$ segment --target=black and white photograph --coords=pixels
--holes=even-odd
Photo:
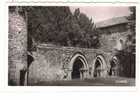
[[[129,86],[131,87],[136,85],[136,6],[79,6],[20,6],[8,6],[8,72],[8,86],[98,86]]]

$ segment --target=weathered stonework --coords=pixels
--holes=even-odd
[[[32,56],[34,60],[28,68],[27,65],[27,27],[25,19],[17,12],[9,12],[9,59],[8,64],[9,62],[8,77],[9,85],[31,85],[35,84],[39,82],[46,81],[68,80],[71,80],[77,78],[82,80],[85,79],[91,79],[97,77],[108,77],[110,73],[111,68],[111,64],[110,62],[112,59],[114,55],[110,52],[104,51],[106,49],[91,49],[72,47],[68,47],[50,46],[41,44],[37,46],[37,51],[32,52]],[[115,75],[116,72],[111,72],[111,75]],[[23,84],[26,83],[27,81],[27,84]]]
[[[43,81],[47,81],[66,80],[71,80],[72,78],[72,74],[74,63],[76,60],[77,59],[81,59],[82,63],[83,63],[83,67],[81,70],[80,75],[82,72],[82,76],[80,76],[80,79],[93,78],[94,78],[95,67],[95,63],[97,59],[97,58],[101,59],[102,66],[101,71],[102,69],[100,77],[106,77],[109,75],[110,67],[110,61],[111,57],[112,57],[110,53],[108,53],[95,49],[76,48],[70,47],[50,47],[42,45],[41,45],[37,47],[37,52],[34,52],[33,54],[35,58],[31,65],[29,69],[29,73],[28,82],[29,85],[37,83]]]
[[[78,71],[79,71],[79,79],[95,78],[94,77],[96,61],[99,60],[100,64],[100,77],[104,77],[108,76],[108,73],[110,69],[110,63],[111,55],[110,53],[106,53],[100,50],[94,49],[79,48],[71,47],[65,47],[51,46],[41,45],[37,46],[37,51],[32,53],[34,60],[29,67],[29,70],[27,67],[27,24],[25,19],[17,12],[9,12],[9,54],[8,61],[9,65],[8,72],[8,77],[9,85],[27,85],[27,84],[23,84],[27,82],[28,82],[28,85],[30,85],[34,84],[41,81],[50,81],[65,80],[69,80],[73,79],[74,75],[72,75],[72,74],[74,70],[75,63],[80,63]]]
[[[27,29],[26,25],[27,26],[24,18],[16,12],[9,12],[9,45],[8,43],[9,47],[9,54],[8,59],[9,57],[8,61],[9,65],[8,71],[9,69],[8,74],[8,80],[10,85],[19,85],[20,83],[20,71],[25,68],[27,67]]]

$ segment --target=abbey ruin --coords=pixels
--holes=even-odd
[[[115,53],[108,50],[102,49],[91,49],[87,48],[71,47],[59,46],[48,44],[39,44],[36,46],[36,50],[30,53],[27,52],[27,36],[28,30],[27,26],[26,19],[24,18],[16,12],[9,12],[9,71],[8,75],[9,85],[32,85],[42,81],[72,80],[77,79],[82,80],[89,79],[93,79],[97,77],[101,77],[122,76],[126,76],[122,74],[122,70],[121,66],[120,61],[116,55],[115,54]],[[32,63],[28,64],[28,62],[30,59]],[[121,24],[127,24],[124,22],[122,23],[118,23]],[[128,73],[130,74],[134,74],[134,70],[133,73]],[[103,30],[105,31],[105,27]],[[120,40],[116,40],[119,41],[120,44]],[[118,35],[121,36],[123,35]]]

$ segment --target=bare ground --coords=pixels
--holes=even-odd
[[[97,78],[91,79],[81,80],[75,79],[77,80],[71,80],[67,81],[69,80],[61,81],[51,81],[43,82],[39,82],[35,84],[32,85],[35,86],[135,86],[135,79],[133,78],[115,77],[109,77],[105,78]]]

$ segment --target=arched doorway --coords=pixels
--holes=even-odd
[[[101,65],[102,65],[100,60],[98,58],[95,63],[95,64],[94,77],[100,77],[101,75]]]
[[[79,79],[84,76],[80,76],[83,75],[81,72],[81,70],[84,66],[84,65],[80,59],[78,58],[77,58],[74,63],[73,65],[72,78],[73,79]],[[82,75],[80,75],[80,74],[81,74]]]
[[[114,56],[110,62],[111,68],[110,69],[110,73],[108,73],[112,76],[117,76],[118,74],[118,68],[119,64],[118,60],[116,56]]]
[[[70,79],[82,79],[80,80],[87,78],[87,74],[88,68],[87,70],[88,66],[86,59],[82,54],[78,53],[74,55],[71,60],[69,64],[69,68],[71,69]]]
[[[104,60],[103,56],[99,55],[100,56],[97,56],[94,62],[94,69],[93,76],[96,77],[105,77],[107,74],[107,67],[105,59]]]

